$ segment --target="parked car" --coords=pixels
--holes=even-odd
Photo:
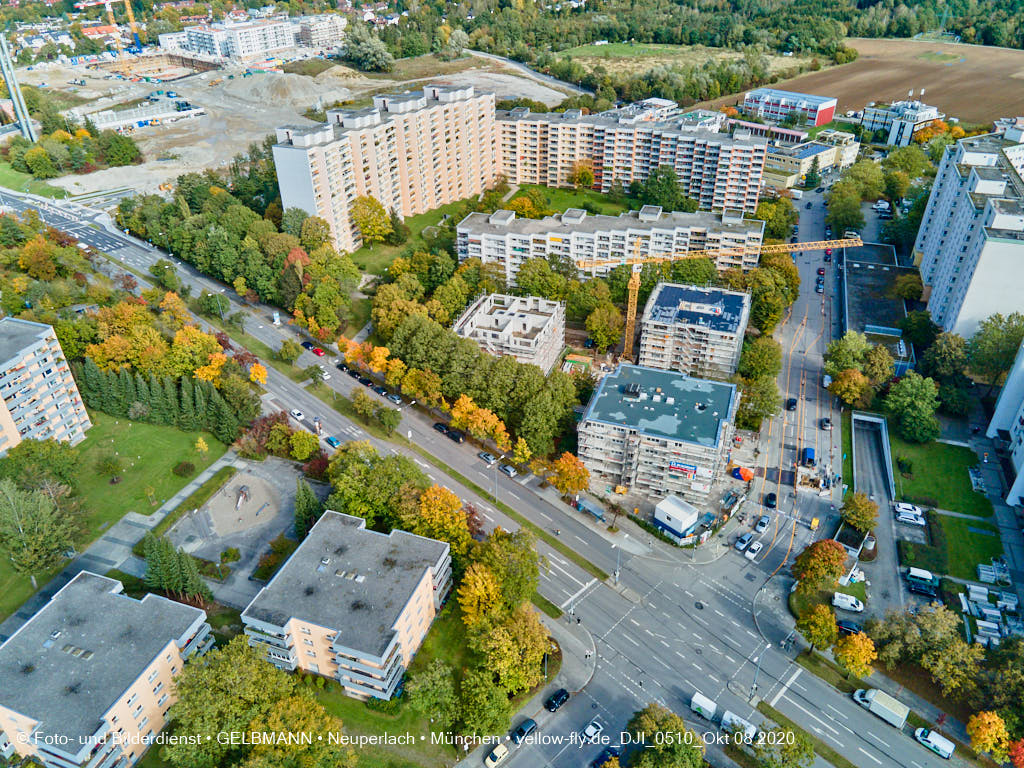
[[[859,634],[863,632],[862,626],[855,622],[847,620],[839,620],[835,623],[840,634],[847,635]]]
[[[302,411],[296,409],[292,409],[289,414],[294,418],[299,421],[303,421],[305,417]]]
[[[744,554],[744,557],[749,560],[754,561],[756,557],[764,546],[762,541],[755,541],[747,548]]]
[[[745,551],[750,544],[753,538],[753,534],[749,532],[739,537],[734,544],[735,549],[740,552]]]
[[[815,292],[818,294],[823,294],[824,292],[824,285],[822,284],[817,284],[815,288]]]
[[[342,442],[336,437],[332,436],[328,436],[324,441],[332,448],[338,448]]]
[[[522,744],[526,737],[527,737],[536,730],[538,726],[536,721],[528,717],[516,727],[511,733],[511,739],[517,746]]]
[[[302,341],[301,346],[305,349],[311,351],[315,349],[315,345],[311,342],[307,341]]]
[[[510,478],[516,477],[518,473],[515,467],[509,464],[501,464],[499,467],[499,471],[506,475]]]
[[[832,257],[830,253],[826,252],[826,253],[823,258],[824,262],[829,263],[831,262]]]
[[[388,392],[386,388],[380,385],[372,386],[372,390],[379,395],[384,396],[388,394]]]
[[[346,364],[340,362],[336,364],[336,366],[337,370],[344,372],[349,372],[350,370]]]
[[[785,405],[787,411],[795,411],[797,406],[797,402],[798,402],[796,398],[789,398],[786,402],[786,407]]]
[[[822,276],[824,276],[826,271],[824,267],[820,267],[818,268],[817,269],[817,275]]]
[[[464,432],[457,429],[453,429],[449,428],[447,435],[453,441],[460,444],[465,442],[466,436]]]
[[[811,209],[812,207],[812,202],[808,201],[805,205],[806,210],[807,209]]]
[[[360,375],[357,380],[361,384],[369,387],[373,386],[373,381],[369,378],[365,376]]]
[[[482,460],[490,467],[497,461],[497,457],[488,452],[482,451],[476,455]]]
[[[509,749],[505,744],[499,743],[494,748],[484,759],[484,765],[488,768],[494,768],[502,763],[509,756]]]
[[[832,423],[829,417],[822,418],[820,423],[821,429],[828,431],[832,430]]]
[[[769,509],[775,509],[777,506],[777,496],[775,492],[769,492],[765,497],[764,506]]]
[[[401,405],[403,402],[401,397],[398,394],[392,393],[386,396],[386,399],[397,405]]]
[[[823,193],[825,190],[825,188],[823,187],[819,187],[815,189],[815,192],[819,194]]]
[[[857,598],[841,592],[834,592],[832,599],[832,606],[852,612],[864,612],[864,604]]]
[[[584,741],[592,743],[597,741],[600,737],[604,729],[603,726],[596,718],[586,725],[582,732],[582,736]]]
[[[360,379],[361,375],[357,369],[353,368],[348,368],[346,372],[351,377],[356,379]]]
[[[590,768],[603,768],[607,762],[613,758],[619,757],[621,753],[621,749],[619,747],[609,746],[604,748],[598,756],[590,764]]]
[[[907,587],[909,592],[928,597],[938,597],[938,592],[933,586],[909,581]]]
[[[570,695],[566,689],[562,688],[557,691],[548,698],[544,705],[545,709],[551,712],[555,712],[570,699]]]
[[[433,425],[433,429],[441,434],[446,435],[450,432],[448,426],[443,423],[439,422],[435,422]]]
[[[755,526],[755,532],[760,534],[764,532],[769,528],[771,518],[767,515],[762,515],[758,520]]]
[[[923,515],[923,510],[919,507],[913,504],[902,502],[894,502],[893,507],[896,514],[905,512],[919,515]]]
[[[922,515],[909,512],[899,512],[896,516],[896,522],[910,525],[925,526],[927,523],[926,518]]]
[[[832,248],[826,248],[824,251],[824,255],[827,256],[831,256],[833,252]]]
[[[322,373],[321,379],[325,381],[330,379],[331,375],[325,367],[321,363],[318,367]]]
[[[319,357],[323,357],[325,355],[325,351],[321,348],[317,347],[315,347],[311,350],[314,355],[315,355]]]

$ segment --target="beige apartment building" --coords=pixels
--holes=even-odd
[[[188,658],[206,653],[214,643],[204,611],[149,593],[139,601],[123,594],[121,582],[84,570],[61,589],[37,613],[0,646],[0,756],[33,757],[49,768],[126,768],[137,760],[165,725],[169,708],[176,700],[174,680]]]
[[[52,326],[10,317],[0,318],[0,457],[25,439],[45,440],[50,438],[75,444],[82,440],[91,423]]]
[[[750,294],[717,288],[659,282],[649,298],[640,321],[641,333],[638,362],[640,366],[668,370],[676,370],[694,377],[724,379],[733,375],[737,369],[750,310]]]
[[[487,353],[497,356],[509,355],[523,363],[537,365],[546,374],[553,368],[561,355],[565,342],[565,307],[564,303],[532,296],[522,297],[499,294],[488,294],[480,297],[471,304],[453,326],[453,331],[460,336],[472,339]]]
[[[366,530],[364,519],[327,510],[284,565],[241,614],[250,644],[264,653],[269,662],[285,670],[300,669],[338,680],[348,695],[363,699],[390,699],[452,586],[450,549],[449,544],[398,530],[385,534]]]
[[[572,260],[587,277],[605,276],[617,265],[632,257],[683,255],[696,251],[710,251],[719,271],[736,268],[746,271],[757,267],[765,222],[746,218],[738,212],[710,213],[663,212],[659,206],[645,206],[639,211],[631,211],[616,216],[592,215],[581,209],[568,209],[563,213],[539,219],[518,218],[513,211],[501,210],[491,214],[471,213],[457,225],[456,249],[459,261],[476,257],[487,263],[497,263],[503,267],[507,285],[514,285],[519,268],[527,260],[551,255]]]
[[[477,94],[471,86],[459,88],[429,85],[422,92],[375,96],[373,106],[359,110],[328,110],[326,123],[315,127],[293,126],[278,128],[274,156],[284,209],[294,206],[328,221],[337,248],[349,252],[361,246],[363,240],[349,213],[356,197],[371,196],[404,218],[479,194],[494,182],[496,165],[494,130],[495,99],[493,94]]]
[[[498,111],[496,119],[497,139],[500,145],[499,172],[511,183],[571,187],[570,176],[579,162],[586,162],[593,168],[596,188],[608,193],[616,182],[626,187],[634,180],[643,181],[661,164],[673,167],[687,196],[698,202],[701,208],[716,211],[727,210],[755,211],[767,149],[767,141],[740,130],[731,135],[696,126],[681,118],[659,122],[638,121],[617,112],[583,115],[580,110],[568,110],[563,113],[533,113],[526,107],[508,111]]]

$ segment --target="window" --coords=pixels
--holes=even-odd
[[[136,702],[137,698],[137,694],[133,694],[127,701],[126,703],[128,707],[130,707]]]
[[[165,683],[161,682],[158,685],[153,688],[153,694],[155,695],[159,693],[163,688]]]
[[[312,658],[316,658],[316,654],[315,651],[309,650],[307,648],[306,654]]]
[[[307,634],[307,635],[311,634],[310,628],[306,627],[301,627],[300,630],[303,634]]]
[[[307,638],[303,640],[304,644],[308,646],[313,646],[313,641]]]
[[[157,702],[158,706],[162,706],[166,701],[168,699],[168,695],[169,694],[165,693],[160,696],[160,697]]]
[[[149,721],[149,717],[145,717],[139,722],[139,726],[138,726],[140,730],[147,725]]]
[[[141,714],[143,710],[143,706],[141,704],[137,706],[133,712],[133,717],[137,718]]]
[[[151,671],[148,677],[148,682],[151,683],[154,681],[159,674],[159,669],[155,669]]]

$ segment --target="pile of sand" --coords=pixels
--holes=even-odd
[[[270,72],[227,81],[221,87],[226,95],[257,105],[288,106],[300,113],[311,106],[320,99],[327,103],[351,98],[351,91],[347,88],[332,85],[320,85],[312,79],[301,75]]]

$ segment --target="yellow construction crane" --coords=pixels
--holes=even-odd
[[[632,272],[627,286],[628,292],[623,359],[631,359],[634,339],[638,296],[641,280],[641,272],[643,264],[668,262],[686,259],[707,258],[714,260],[724,255],[741,257],[752,255],[762,256],[767,254],[790,253],[831,248],[863,246],[863,242],[859,237],[842,239],[780,244],[761,245],[757,246],[693,251],[681,251],[658,255],[638,255],[628,258],[577,261],[576,266],[583,271],[597,267],[632,266]],[[636,251],[639,251],[639,239]]]
[[[124,52],[119,33],[116,33],[117,24],[114,15],[111,0],[81,0],[75,3],[75,8],[80,10],[97,5],[103,5],[107,13],[109,24],[115,28],[114,40],[119,56]],[[134,52],[141,52],[142,46],[138,28],[130,0],[123,0],[133,38]],[[116,2],[121,0],[113,0]]]

